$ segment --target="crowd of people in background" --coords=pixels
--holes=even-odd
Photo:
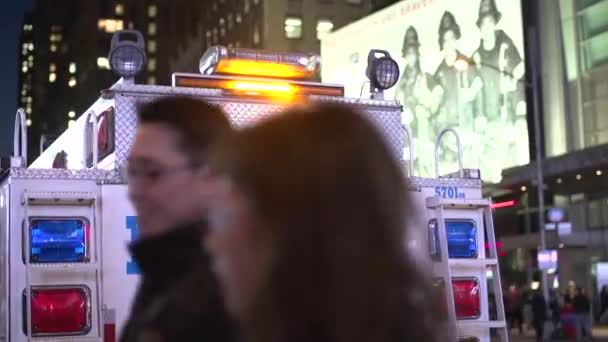
[[[548,301],[544,297],[541,289],[519,288],[511,285],[504,293],[505,313],[510,331],[520,335],[526,335],[529,330],[533,330],[536,336],[537,341],[544,341],[558,338],[573,339],[580,341],[592,339],[592,328],[593,314],[591,301],[585,289],[581,287],[570,286],[563,294],[553,288],[549,290]],[[601,323],[603,316],[608,317],[608,289],[605,285],[600,296],[599,309],[596,313],[598,319]]]

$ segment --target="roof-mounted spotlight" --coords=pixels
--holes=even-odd
[[[122,30],[115,33],[112,38],[110,51],[108,59],[112,70],[118,75],[123,77],[125,83],[133,83],[135,76],[143,70],[146,62],[145,45],[143,36],[139,31],[133,30]]]
[[[371,98],[380,100],[384,99],[384,91],[394,86],[398,81],[400,72],[397,62],[393,60],[388,52],[384,50],[372,49],[368,55],[368,65],[366,71],[366,75],[370,81],[370,86]]]

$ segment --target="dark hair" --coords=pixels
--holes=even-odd
[[[439,45],[442,50],[444,46],[444,36],[447,31],[452,31],[456,39],[461,39],[461,32],[460,27],[457,22],[453,14],[449,11],[445,11],[442,17],[440,22],[439,33]]]
[[[223,136],[231,131],[231,126],[229,120],[220,108],[203,100],[186,97],[166,96],[149,103],[144,103],[139,106],[137,111],[138,123],[143,124],[162,124],[168,126],[176,132],[179,138],[178,147],[187,155],[191,162],[199,165],[205,163],[210,147]]]
[[[433,297],[429,279],[417,269],[404,247],[406,210],[410,206],[404,178],[394,153],[372,123],[350,108],[328,104],[320,104],[309,108],[295,109],[237,133],[218,152],[211,163],[216,172],[227,175],[250,202],[256,220],[256,228],[272,238],[272,259],[268,276],[250,308],[240,318],[244,342],[305,342],[440,341],[443,306],[433,304],[438,296]]]

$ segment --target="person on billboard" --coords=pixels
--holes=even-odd
[[[432,75],[422,71],[420,61],[420,44],[417,31],[413,26],[407,28],[404,38],[402,49],[402,56],[405,61],[405,68],[396,90],[396,99],[400,100],[404,107],[404,123],[411,127],[416,142],[415,164],[418,169],[418,173],[422,175],[426,174],[431,175],[433,166],[432,160],[428,158],[431,163],[424,165],[422,160],[419,160],[419,156],[432,154],[434,137],[438,132],[434,131],[430,124],[432,118],[436,116],[443,90]]]
[[[487,143],[485,155],[496,153],[500,155],[518,156],[518,145],[527,139],[521,138],[518,132],[527,132],[525,96],[524,82],[520,82],[524,75],[525,67],[520,53],[511,38],[502,30],[497,28],[497,24],[501,20],[502,14],[497,8],[495,0],[481,0],[478,19],[476,23],[481,32],[481,39],[479,47],[473,55],[474,62],[477,66],[483,81],[483,116],[479,117],[476,126],[479,134],[484,135]],[[482,163],[487,165],[499,180],[501,169],[519,164],[520,160],[511,158],[498,161],[493,158],[487,158]]]
[[[442,105],[435,120],[435,131],[448,127],[458,127],[460,133],[464,136],[470,136],[474,130],[473,126],[476,118],[481,115],[481,100],[480,91],[483,85],[482,80],[476,67],[472,65],[461,69],[456,61],[469,59],[458,50],[457,43],[461,36],[461,30],[452,12],[445,11],[441,19],[439,29],[439,40],[440,52],[443,59],[435,73],[435,78],[443,89],[444,93]],[[451,165],[455,165],[457,156],[456,147],[450,145],[451,149],[442,149],[441,160]]]
[[[478,19],[476,23],[480,30],[481,36],[480,44],[473,57],[483,81],[484,109],[485,116],[489,122],[499,121],[503,124],[514,125],[515,119],[516,107],[519,101],[523,100],[523,86],[520,81],[524,75],[525,67],[520,53],[510,37],[503,30],[496,28],[503,14],[497,9],[495,0],[481,0]]]

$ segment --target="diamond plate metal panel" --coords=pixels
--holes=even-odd
[[[74,180],[95,180],[106,183],[111,183],[119,181],[117,172],[97,169],[85,169],[81,170],[67,169],[36,169],[12,168],[9,173],[9,177],[17,179],[51,179]]]
[[[454,186],[462,188],[470,188],[481,189],[483,184],[481,180],[477,179],[465,179],[443,178],[427,178],[411,177],[407,179],[408,187],[415,188],[433,187],[442,186]]]
[[[139,103],[151,101],[159,97],[172,95],[189,96],[200,98],[220,106],[227,114],[235,127],[246,127],[268,117],[272,114],[288,109],[290,105],[283,103],[272,103],[268,101],[222,96],[220,91],[213,89],[177,88],[163,86],[119,85],[114,90],[116,109],[116,132],[115,136],[116,156],[116,170],[120,169],[126,164],[133,141],[136,124],[136,109]],[[354,105],[367,114],[369,118],[380,130],[395,153],[396,158],[401,159],[404,143],[404,138],[401,126],[401,107],[397,102],[360,99],[351,99],[332,97],[315,96],[310,98],[312,102],[327,102]]]

